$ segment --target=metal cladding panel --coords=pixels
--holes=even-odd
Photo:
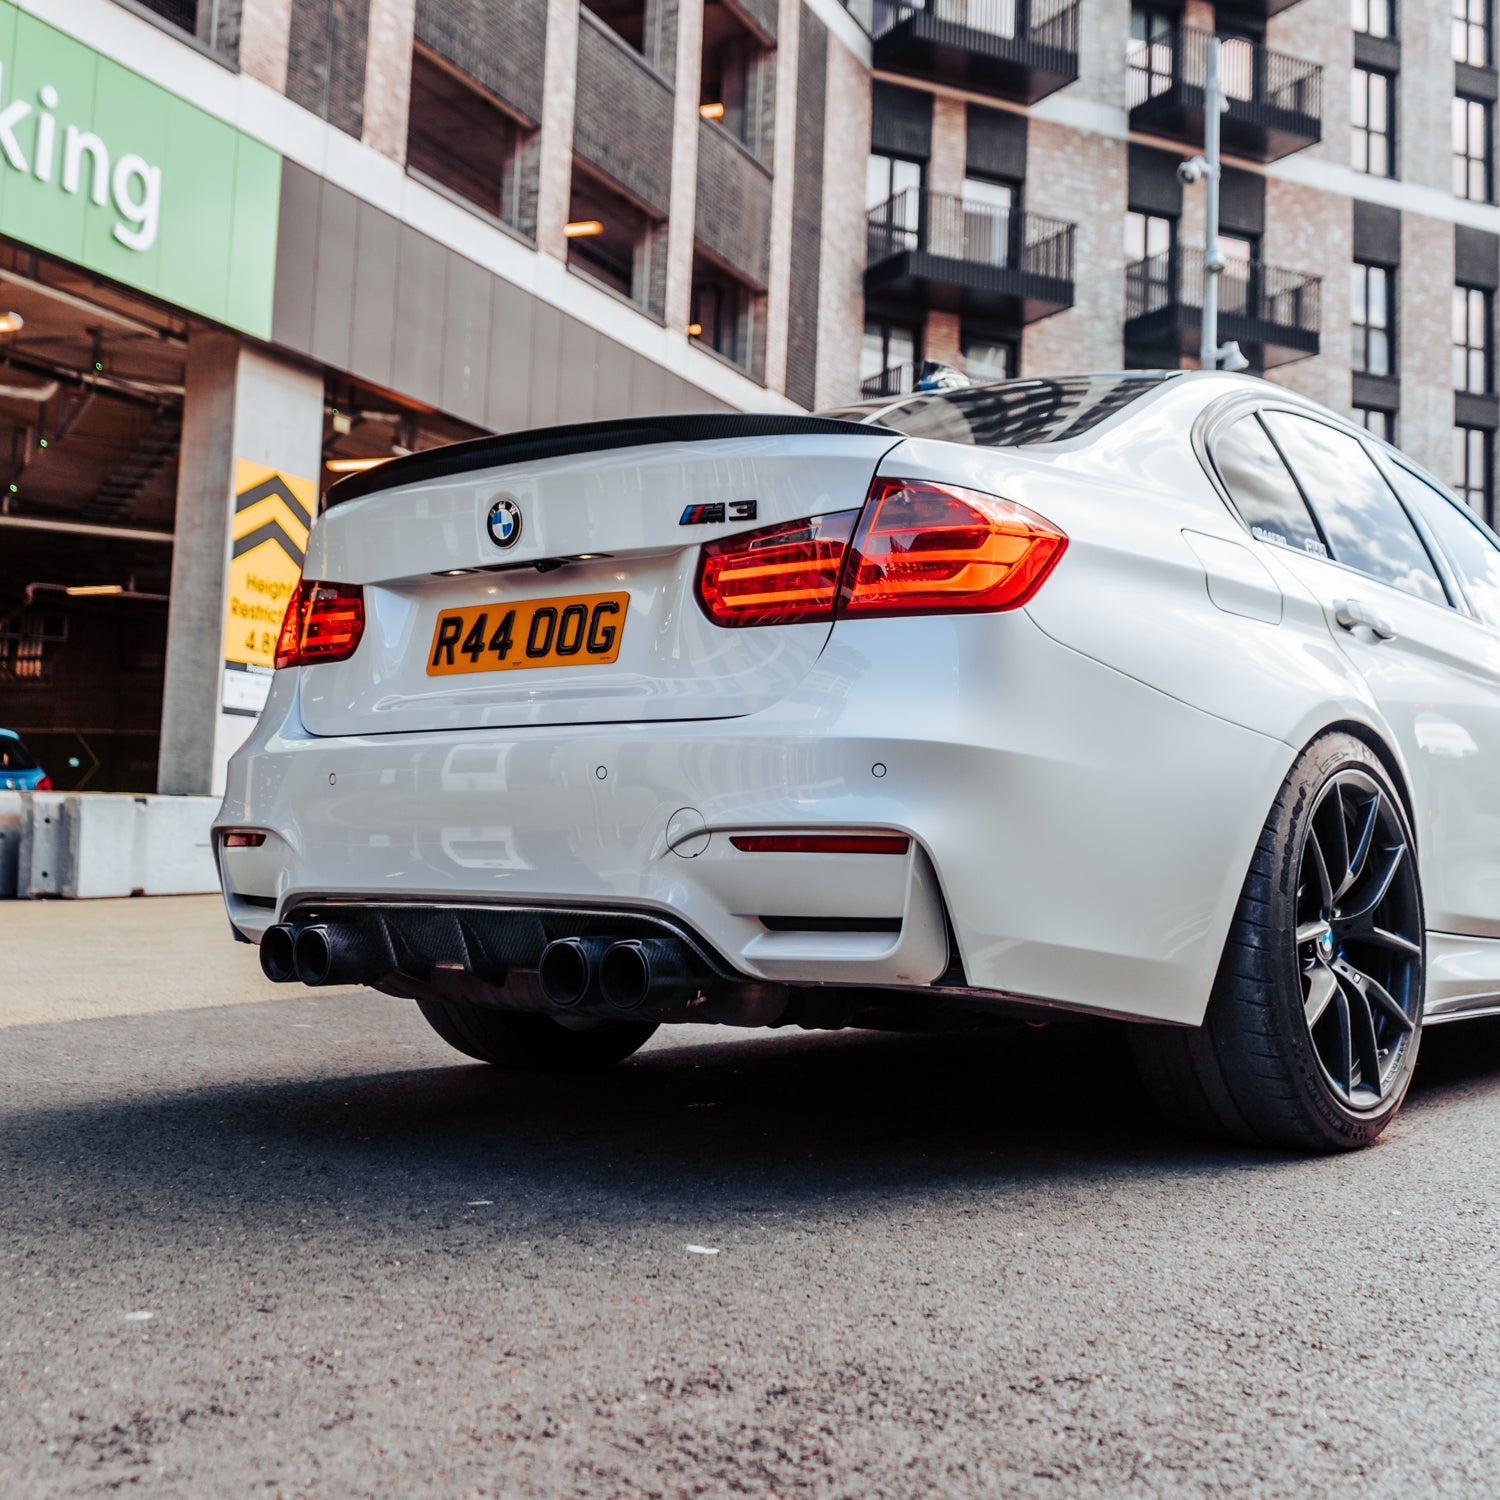
[[[597,412],[598,362],[598,335],[586,325],[563,313],[561,320],[559,347],[560,370],[559,389],[560,413]]]
[[[547,21],[547,0],[506,0],[502,5],[490,0],[416,0],[415,39],[479,83],[534,124],[541,120]]]
[[[358,207],[355,243],[347,247],[348,257],[356,266],[349,369],[387,386],[393,382],[395,329],[393,311],[396,303],[401,235],[401,225],[393,217],[361,201]],[[332,246],[333,253],[339,253],[346,247]]]
[[[1222,229],[1230,233],[1257,236],[1265,232],[1265,175],[1231,167],[1222,167],[1221,174],[1220,223]]]
[[[1180,216],[1182,209],[1182,184],[1176,173],[1182,159],[1178,154],[1130,142],[1128,149],[1128,204],[1133,211],[1175,218]]]
[[[796,89],[796,130],[785,390],[789,398],[810,409],[816,402],[816,388],[827,79],[827,27],[804,5],[801,12]]]
[[[1356,259],[1393,266],[1401,262],[1401,215],[1399,209],[1356,200],[1352,204],[1353,220],[1353,254]]]
[[[1455,280],[1464,284],[1493,290],[1500,286],[1500,237],[1491,232],[1458,224],[1455,228]]]
[[[670,203],[673,132],[673,89],[586,9],[580,12],[575,113],[575,152],[649,209],[666,216]]]
[[[702,245],[760,289],[765,289],[769,275],[769,237],[772,195],[771,174],[715,122],[701,120],[699,134],[695,236]]]
[[[491,321],[488,389],[484,424],[496,431],[516,430],[528,426],[534,375],[534,321],[537,304],[529,294],[500,279],[495,279],[491,289]]]
[[[757,30],[767,37],[774,39],[777,35],[779,17],[777,0],[730,0],[730,8],[740,11],[745,19]]]
[[[393,377],[397,390],[436,405],[440,402],[442,362],[445,342],[443,320],[439,313],[445,304],[447,271],[450,253],[441,245],[405,225],[401,231],[396,302],[394,310],[395,331]]]
[[[564,315],[550,304],[537,302],[533,319],[533,340],[531,354],[532,385],[527,422],[528,427],[552,425],[563,420],[559,392],[559,378],[561,367],[561,346]]]
[[[872,148],[878,152],[889,152],[926,161],[931,153],[933,95],[878,80],[872,86]],[[804,7],[802,33],[804,41],[809,33],[810,13]],[[826,49],[826,27],[823,43]]]
[[[595,344],[596,378],[595,417],[601,420],[626,417],[634,410],[645,409],[635,405],[631,388],[631,367],[633,363],[626,348],[597,333],[591,335]]]
[[[967,109],[966,149],[968,170],[973,173],[1023,181],[1026,175],[1027,151],[1027,117],[1018,113],[998,110],[971,103]]]
[[[291,8],[286,94],[290,99],[349,134],[359,138],[362,128],[370,0],[299,0]]]
[[[322,180],[291,161],[285,161],[282,172],[271,333],[274,343],[304,352],[311,350]]]
[[[489,377],[491,315],[490,274],[477,264],[450,253],[447,273],[440,403],[444,410],[476,424],[483,423],[486,411]]]
[[[311,354],[318,359],[340,369],[347,368],[350,359],[355,263],[354,256],[319,253],[315,272]],[[324,182],[318,220],[318,238],[320,247],[325,244],[341,245],[357,243],[358,200],[341,188]]]

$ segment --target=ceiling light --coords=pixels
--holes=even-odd
[[[325,467],[331,472],[340,474],[362,472],[391,461],[389,457],[379,457],[377,458],[335,458],[326,460]]]
[[[102,584],[87,586],[70,586],[65,589],[66,594],[73,597],[118,595],[125,592],[123,585],[113,584]]]
[[[703,331],[701,323],[693,322],[687,325],[686,330],[687,336],[695,338],[701,336]]]
[[[24,327],[24,318],[19,312],[10,311],[0,315],[0,334],[6,334],[18,332]]]
[[[713,102],[700,105],[699,113],[701,117],[705,119],[718,121],[723,119],[725,112],[725,105],[721,102]]]
[[[602,222],[596,219],[585,219],[567,222],[564,227],[564,235],[568,238],[575,238],[595,236],[604,233],[604,226]]]

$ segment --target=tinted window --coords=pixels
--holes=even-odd
[[[36,763],[24,746],[20,741],[8,737],[0,737],[0,771],[12,772],[17,771],[28,771],[36,769]]]
[[[1398,465],[1392,465],[1394,480],[1401,496],[1429,527],[1458,575],[1476,612],[1491,624],[1500,625],[1500,550],[1461,507],[1428,484]]]
[[[1326,551],[1302,497],[1281,458],[1254,416],[1246,416],[1236,421],[1214,446],[1213,458],[1220,475],[1246,524],[1259,539],[1325,557]]]
[[[1334,559],[1418,597],[1446,604],[1447,597],[1433,565],[1413,525],[1360,442],[1322,422],[1274,411],[1263,418],[1317,515]]]
[[[1145,394],[1159,389],[1169,374],[1122,374],[1118,375],[1009,380],[987,385],[919,393],[893,406],[887,400],[842,408],[824,415],[878,423],[914,436],[987,447],[1009,447],[1061,441],[1082,435]]]

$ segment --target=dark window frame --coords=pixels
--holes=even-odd
[[[1392,178],[1396,176],[1397,131],[1396,127],[1397,75],[1385,70],[1356,64],[1351,67],[1351,108],[1350,115],[1351,147],[1350,164],[1353,170],[1376,177]],[[1384,126],[1380,130],[1371,125],[1371,105],[1377,81],[1383,90]],[[1371,165],[1377,141],[1384,156],[1384,169],[1378,170]],[[1361,91],[1362,79],[1364,124],[1358,122],[1356,103]]]
[[[1488,101],[1460,93],[1454,93],[1452,157],[1454,195],[1465,201],[1494,203],[1493,141],[1493,105]],[[1476,165],[1479,170],[1478,194],[1474,193]],[[1459,122],[1461,113],[1463,121],[1461,150]],[[1480,149],[1476,155],[1473,148],[1477,140]],[[1462,173],[1462,191],[1458,180]],[[1479,122],[1476,130],[1474,123],[1476,116]]]
[[[1395,0],[1351,0],[1350,26],[1355,33],[1382,39],[1395,39],[1398,33]],[[1371,23],[1377,11],[1382,12],[1384,29],[1375,29]],[[1361,12],[1363,12],[1363,24],[1361,24]]]
[[[1458,281],[1453,288],[1453,367],[1455,391],[1484,395],[1493,394],[1493,294],[1489,289]],[[1476,309],[1480,340],[1477,344],[1470,341],[1476,319]],[[1460,320],[1458,302],[1463,299],[1463,315]],[[1474,384],[1476,362],[1478,367],[1478,383]]]
[[[1478,68],[1490,68],[1493,64],[1492,25],[1490,7],[1491,0],[1451,0],[1451,50],[1454,61]]]
[[[1398,268],[1381,263],[1356,259],[1350,263],[1353,273],[1363,272],[1361,296],[1355,296],[1356,275],[1351,275],[1350,319],[1351,339],[1351,368],[1354,372],[1379,376],[1396,375],[1398,368],[1397,319],[1395,274]],[[1371,323],[1369,319],[1371,300],[1368,291],[1373,273],[1378,273],[1384,288],[1384,323]],[[1381,335],[1385,342],[1384,367],[1372,366],[1370,360],[1371,332]],[[1357,317],[1355,312],[1362,312],[1364,317]]]
[[[1459,424],[1454,427],[1455,436],[1461,438],[1459,472],[1452,486],[1456,494],[1469,511],[1484,520],[1486,525],[1493,526],[1496,518],[1495,495],[1494,434],[1486,429]],[[1477,485],[1472,482],[1475,477],[1470,471],[1470,461],[1477,445],[1480,469]],[[1477,497],[1478,505],[1474,504],[1469,496]]]

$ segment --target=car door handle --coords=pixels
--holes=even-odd
[[[1387,618],[1377,609],[1357,599],[1348,599],[1335,602],[1334,612],[1337,623],[1346,630],[1352,631],[1360,627],[1368,628],[1379,640],[1393,640],[1397,633]]]

